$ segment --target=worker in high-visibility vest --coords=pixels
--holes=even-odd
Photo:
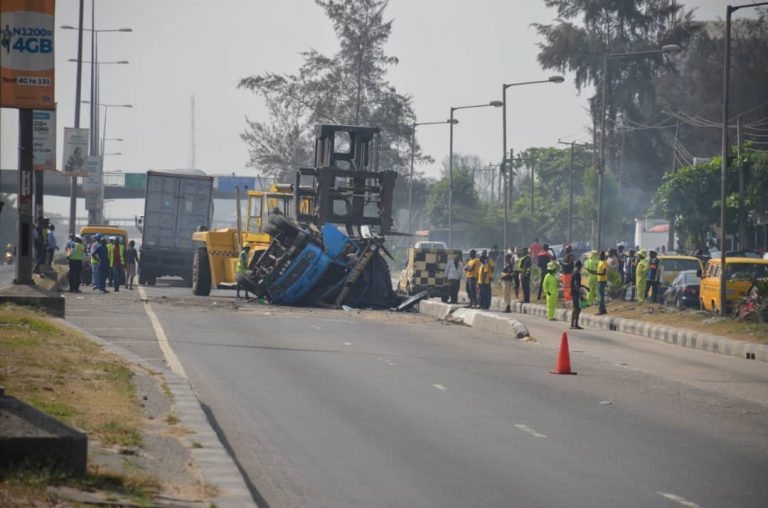
[[[240,252],[236,266],[236,279],[238,274],[244,274],[248,266],[248,259],[250,250],[250,246],[248,243],[244,243]],[[236,288],[236,298],[240,298],[240,293],[241,287],[238,281]],[[245,295],[245,299],[248,299],[248,293],[247,289],[243,288]]]
[[[555,273],[558,267],[558,263],[555,261],[549,261],[546,266],[546,274],[544,277],[542,284],[546,298],[547,310],[547,319],[551,321],[555,321],[555,314],[559,291],[559,287]]]
[[[588,295],[587,300],[589,305],[593,305],[597,297],[597,272],[599,261],[599,255],[597,250],[592,250],[585,264],[585,266],[588,276]]]
[[[647,258],[647,251],[643,249],[637,254],[638,260],[635,271],[636,281],[636,295],[638,303],[644,303],[646,296],[647,279],[649,262]]]
[[[69,285],[69,292],[76,293],[80,293],[80,280],[83,267],[83,262],[85,254],[85,247],[83,244],[82,238],[78,235],[76,235],[67,250],[67,255],[69,263],[69,271],[68,275]]]

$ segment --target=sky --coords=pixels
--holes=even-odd
[[[123,138],[123,142],[107,141],[106,152],[123,154],[105,157],[105,171],[143,172],[147,170],[185,168],[190,165],[191,95],[195,96],[196,166],[210,174],[255,175],[254,169],[246,168],[249,153],[239,135],[246,129],[246,119],[266,120],[266,112],[261,98],[236,86],[241,77],[267,72],[292,73],[302,64],[301,52],[311,48],[332,56],[338,48],[331,24],[313,0],[96,0],[95,29],[130,28],[134,31],[99,34],[99,62],[127,60],[129,65],[102,65],[100,75],[101,103],[133,105],[132,109],[112,108],[108,113],[106,138]],[[411,95],[418,122],[446,120],[451,106],[471,105],[501,99],[501,83],[546,79],[555,73],[541,69],[536,59],[540,38],[531,23],[551,23],[556,15],[539,0],[390,0],[384,16],[395,21],[386,52],[400,61],[386,76],[401,94]],[[508,89],[508,147],[554,146],[559,139],[587,141],[590,122],[585,103],[593,90],[576,91],[572,76],[565,74],[566,82],[518,87]],[[60,25],[77,25],[78,0],[57,0],[55,41],[57,117],[59,168],[63,143],[63,128],[74,125],[76,64],[67,60],[77,56],[77,31],[60,29]],[[455,152],[475,155],[492,163],[501,159],[501,109],[485,108],[458,111],[454,137]],[[424,153],[434,158],[435,164],[417,168],[428,176],[437,176],[441,162],[448,154],[448,125],[421,126],[416,133]],[[1,109],[0,114],[0,168],[17,168],[17,110]],[[703,20],[723,18],[726,0],[683,0],[685,7],[696,9],[694,18]],[[142,213],[140,201],[110,202],[106,214],[124,217]],[[68,214],[68,198],[46,198],[45,211]],[[83,99],[88,101],[90,73],[87,64],[83,72]],[[89,126],[88,105],[82,105],[81,127]],[[91,0],[86,0],[85,27],[90,27]],[[86,32],[83,59],[90,60],[90,42]],[[83,201],[78,201],[78,216],[86,214]]]

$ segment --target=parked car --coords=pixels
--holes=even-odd
[[[701,277],[697,274],[697,270],[682,270],[671,283],[664,294],[664,302],[668,305],[673,305],[680,309],[687,307],[694,307],[698,308]]]
[[[734,257],[726,259],[726,276],[727,280],[726,295],[726,303],[731,304],[736,302],[745,295],[750,288],[754,279],[768,279],[768,260],[742,257]],[[720,294],[721,258],[713,258],[708,263],[702,275],[699,300],[703,309],[717,313],[720,309]]]
[[[693,256],[673,255],[659,255],[660,269],[660,294],[663,294],[676,277],[683,271],[693,270],[694,272],[703,270],[703,265],[699,259]]]

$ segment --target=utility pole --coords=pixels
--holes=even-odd
[[[530,178],[531,182],[530,187],[530,212],[533,217],[534,211],[534,190],[535,164],[534,159],[530,159]]]
[[[82,63],[83,41],[84,0],[79,0],[79,7],[78,42],[76,88],[74,128],[80,128],[80,111],[82,83]],[[69,234],[76,234],[76,216],[77,194],[77,176],[72,176],[70,186],[69,228]]]
[[[750,244],[747,232],[747,222],[744,211],[745,187],[745,171],[741,159],[742,137],[742,116],[740,113],[737,117],[737,145],[736,160],[738,172],[738,186],[739,194],[738,217],[738,239],[737,250],[743,250],[749,248]]]
[[[674,214],[670,213],[669,218],[667,248],[668,252],[676,251],[676,246],[674,245],[675,229],[675,222],[676,218]],[[679,133],[680,121],[678,120],[676,124],[674,141],[672,155],[672,173],[675,174],[677,167],[677,160],[676,153]]]

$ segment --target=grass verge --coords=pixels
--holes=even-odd
[[[131,370],[116,356],[103,351],[101,347],[42,313],[12,305],[0,306],[0,386],[4,387],[7,395],[14,396],[69,425],[76,427],[87,433],[90,439],[104,446],[127,447],[141,445],[142,414],[133,387]],[[0,476],[0,494],[19,491],[34,492],[46,499],[45,487],[53,482],[62,482],[73,487],[96,488],[100,485],[114,487],[119,494],[136,495],[135,490],[146,492],[151,479],[91,469],[85,479],[66,479],[52,471],[16,471]]]

